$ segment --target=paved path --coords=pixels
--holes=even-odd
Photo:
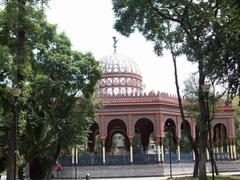
[[[84,167],[77,167],[77,173],[78,177],[82,177],[83,180],[86,175],[88,173],[92,174],[91,175],[91,179],[102,180],[166,180],[169,176],[169,164],[161,164],[159,165],[142,165],[120,166],[106,166]],[[221,175],[240,175],[240,160],[236,161],[232,161],[218,162],[218,167]],[[173,164],[173,173],[174,177],[179,176],[184,176],[192,174],[193,167],[193,163],[184,164]],[[55,178],[52,180],[73,180],[75,176],[75,167],[64,167],[62,173],[58,174],[59,178]],[[2,176],[0,180],[6,180],[6,176]],[[208,173],[210,170],[210,164],[207,164]]]
[[[138,177],[131,177],[127,178],[92,178],[90,179],[99,180],[166,180],[169,178],[167,177],[144,177],[138,178],[140,177],[136,178]],[[73,179],[63,179],[66,180],[75,180]],[[64,180],[62,179],[53,179],[56,180]],[[85,180],[85,178],[80,179],[83,180]]]
[[[158,164],[154,165],[140,165],[118,166],[103,166],[81,167],[77,167],[76,172],[74,167],[63,167],[63,168],[62,172],[57,175],[56,173],[55,176],[64,179],[70,179],[75,177],[75,172],[77,173],[77,177],[85,177],[88,172],[91,176],[91,178],[103,178],[101,179],[118,178],[139,177],[139,178],[144,177],[168,177],[170,173],[169,164]],[[191,175],[193,171],[193,168],[194,164],[192,163],[178,163],[172,165],[172,171],[174,176],[184,175],[188,174]],[[218,162],[218,168],[220,172],[236,172],[240,175],[240,161],[225,161],[223,162]],[[208,162],[207,164],[207,171],[210,172],[211,168],[210,164]]]
[[[120,178],[93,178],[91,179],[98,180],[166,180],[170,177],[164,176],[166,177],[136,177]],[[236,175],[234,176],[239,175],[240,177],[240,172],[238,171],[236,172],[224,172],[220,173],[220,175],[225,176]],[[174,177],[178,177],[185,176],[187,175],[181,175],[177,176],[172,176]],[[53,179],[56,180],[64,180],[62,179]],[[74,180],[72,179],[63,179],[66,180]],[[211,176],[211,174],[207,174],[210,176]],[[82,180],[86,179],[84,178],[82,178]]]
[[[169,178],[166,176],[164,177],[138,177],[122,178],[94,178],[94,180],[166,180]],[[240,177],[240,171],[236,171],[238,172],[223,172],[219,174],[225,176],[234,175],[239,175]],[[6,180],[6,176],[2,176],[0,180]],[[63,179],[60,179],[55,178],[54,180],[63,180]],[[64,179],[64,180],[74,180],[72,179]],[[172,177],[176,177],[178,176],[174,176]],[[210,173],[209,175],[211,175]]]

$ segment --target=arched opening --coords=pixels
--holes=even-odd
[[[143,118],[141,119],[140,119],[136,122],[135,127],[135,133],[140,135],[141,137],[141,144],[144,152],[145,150],[146,152],[149,143],[150,135],[150,134],[154,132],[154,126],[152,122],[149,119]]]
[[[83,166],[101,165],[102,163],[102,146],[99,134],[99,125],[95,122],[90,126],[89,130],[88,139],[88,143],[85,145],[83,145],[79,146],[77,153],[78,153],[78,165]]]
[[[147,154],[152,155],[156,155],[157,153],[156,138],[155,134],[153,133],[150,134],[149,142],[147,150]]]
[[[191,127],[188,121],[186,121],[187,127],[187,132],[184,128],[183,122],[181,125],[181,137],[180,141],[181,157],[181,162],[192,162],[193,159],[192,154],[192,149],[191,144],[188,137],[188,133],[192,134],[191,133]]]
[[[154,144],[155,146],[154,126],[151,120],[144,118],[142,118],[137,121],[135,125],[135,135],[133,139],[133,151],[134,153],[133,158],[134,164],[144,164],[156,163],[157,161],[157,155],[152,153],[149,153],[148,150],[149,144]]]
[[[228,150],[227,141],[227,129],[225,125],[221,123],[217,123],[213,128],[213,152],[215,156],[216,159],[227,159],[228,157],[228,153],[227,155]]]
[[[139,133],[135,133],[135,136],[133,138],[133,144],[132,142],[133,146],[133,154],[142,154],[143,152],[142,146],[141,143],[141,135]]]
[[[112,143],[110,153],[112,155],[127,155],[127,150],[125,140],[124,134],[123,136],[122,134],[117,132],[118,133],[115,133],[112,137]]]
[[[94,150],[95,150],[96,140],[97,140],[96,137],[97,136],[99,135],[99,127],[97,123],[95,121],[91,126],[89,131],[88,140],[88,151],[91,153],[95,153]]]
[[[106,164],[111,165],[120,165],[129,164],[128,153],[130,147],[130,143],[127,134],[127,128],[125,122],[119,119],[113,119],[108,125],[107,130],[107,134],[106,143],[105,143],[107,155],[106,158]]]
[[[177,142],[176,135],[176,126],[175,122],[171,119],[167,119],[164,126],[165,136],[164,141],[165,147],[164,145],[165,155],[165,162],[170,162],[170,157],[173,162],[177,162],[176,147]]]
[[[189,141],[188,134],[189,133],[191,133],[191,127],[188,121],[186,121],[187,127],[187,133],[184,129],[183,122],[181,125],[181,138],[180,142],[181,152],[187,152],[185,153],[190,152],[191,152],[191,145]]]

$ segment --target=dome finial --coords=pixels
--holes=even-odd
[[[116,53],[117,45],[118,40],[117,40],[115,36],[113,37],[112,37],[114,42],[113,45],[114,49],[114,53]]]

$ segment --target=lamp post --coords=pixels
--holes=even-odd
[[[21,92],[21,89],[15,88],[13,88],[12,91],[12,93],[14,97],[14,127],[13,132],[14,130],[13,142],[14,140],[13,150],[14,154],[13,155],[14,159],[13,161],[14,165],[13,163],[14,168],[13,170],[14,180],[16,180],[17,172],[17,141],[18,131],[17,133],[18,129],[18,114],[19,116],[18,107],[18,98]]]
[[[171,134],[171,124],[172,123],[168,122],[165,127],[164,131],[167,132],[168,132],[169,147],[169,155],[170,169],[170,178],[172,178],[172,164],[171,149],[171,141],[170,140],[171,136],[170,132]]]
[[[212,175],[212,179],[215,180],[214,173],[213,161],[212,142],[211,127],[211,125],[209,115],[209,110],[208,95],[210,87],[210,84],[204,84],[201,86],[203,93],[204,91],[205,96],[206,108],[206,118],[208,125],[209,136],[209,140],[210,150],[209,149],[211,163]]]

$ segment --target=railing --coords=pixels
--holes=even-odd
[[[107,155],[106,158],[106,165],[128,165],[129,163],[129,159],[128,155]]]
[[[59,158],[59,162],[63,165],[61,166],[72,166],[72,156],[68,155],[64,155],[66,156],[62,156]]]
[[[180,162],[177,158],[177,154],[175,153],[171,153],[171,159],[172,163],[180,163],[178,162],[185,163],[192,163],[193,161],[192,153],[181,153],[180,158]],[[165,153],[164,156],[164,163],[170,163],[170,155],[167,153]]]
[[[78,157],[78,166],[99,166],[103,165],[103,159],[102,155],[90,155],[86,154],[88,155],[82,155]],[[137,165],[144,164],[156,164],[158,163],[157,154],[134,154],[133,157],[133,164]],[[106,155],[106,165],[126,165],[130,164],[130,160],[129,155]],[[191,163],[193,162],[193,158],[192,153],[181,153],[180,158],[180,162],[183,163]],[[69,154],[69,156],[64,156],[59,158],[59,162],[64,166],[72,166],[72,158]],[[230,160],[226,153],[220,153],[216,154],[215,152],[214,157],[217,160]],[[176,152],[171,154],[171,159],[172,163],[179,163]],[[170,163],[170,155],[166,152],[164,155],[164,162],[161,162],[166,164]]]
[[[133,164],[156,164],[158,162],[157,157],[157,155],[155,154],[134,154],[133,157]]]
[[[81,155],[83,156],[79,156],[78,159],[78,165],[81,166],[98,166],[103,164],[102,161],[102,155]]]

